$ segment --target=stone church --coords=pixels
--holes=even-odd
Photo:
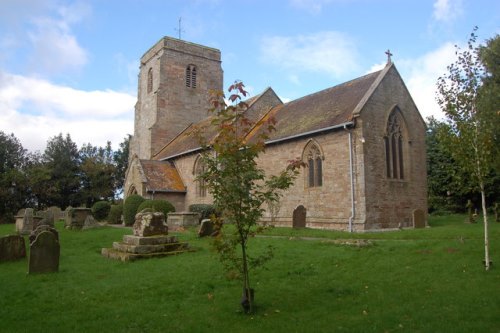
[[[299,156],[307,165],[272,213],[267,209],[263,219],[279,226],[290,226],[297,223],[313,228],[359,231],[393,228],[422,227],[427,225],[427,206],[425,124],[400,75],[389,57],[387,65],[383,69],[284,104],[271,87],[248,100],[247,116],[254,121],[273,116],[276,120],[276,129],[266,143],[266,152],[259,157],[259,165],[269,174],[275,174],[286,167],[288,161]],[[210,90],[223,90],[223,74],[220,50],[168,37],[164,37],[141,57],[134,131],[130,144],[130,157],[125,182],[125,195],[138,194],[146,198],[165,199],[173,203],[177,211],[187,211],[190,204],[211,203],[210,194],[204,184],[195,179],[204,167],[200,157],[200,145],[191,133],[195,124],[207,122]],[[294,211],[305,213],[305,219],[293,219]]]

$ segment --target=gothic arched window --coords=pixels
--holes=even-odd
[[[385,136],[384,136],[386,171],[386,176],[391,179],[404,179],[405,175],[404,168],[404,163],[405,127],[404,120],[399,109],[395,108],[391,113],[388,119]]]
[[[192,65],[188,65],[186,68],[186,78],[185,76],[186,82],[186,87],[192,88],[196,88],[197,71],[196,66]]]
[[[206,165],[201,156],[200,156],[196,159],[195,163],[194,172],[196,179],[196,193],[198,197],[206,197],[207,189],[206,185],[206,181],[202,178],[201,177],[206,171]]]
[[[152,69],[151,67],[148,71],[147,78],[147,93],[151,93],[153,89],[153,74]]]
[[[318,187],[322,186],[323,182],[323,162],[322,164],[324,158],[322,154],[321,150],[319,146],[316,142],[311,140],[306,146],[303,153],[303,161],[308,167],[306,183],[306,187]]]

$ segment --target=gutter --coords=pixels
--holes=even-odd
[[[353,121],[349,121],[344,123],[328,127],[315,130],[302,133],[299,134],[286,137],[273,140],[265,141],[265,144],[272,144],[294,139],[319,133],[332,130],[335,129],[342,128],[346,129],[348,125],[349,126],[351,127],[355,124],[354,123]]]
[[[349,149],[349,156],[350,176],[351,198],[351,214],[349,218],[349,222],[348,231],[352,233],[353,231],[353,225],[352,227],[354,217],[355,217],[354,184],[353,156],[352,141],[352,131],[348,131]],[[347,130],[347,126],[344,126],[344,129]]]

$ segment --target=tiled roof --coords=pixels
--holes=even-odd
[[[143,171],[147,179],[147,192],[185,192],[186,188],[181,179],[180,176],[173,163],[166,161],[144,160],[140,160]]]
[[[280,140],[297,136],[303,134],[329,128],[352,121],[353,113],[358,105],[369,92],[372,86],[382,71],[378,71],[298,99],[285,104],[271,105],[266,109],[265,105],[259,105],[259,98],[266,93],[274,93],[269,87],[264,93],[246,101],[249,106],[246,117],[257,123],[246,138],[249,142],[264,130],[263,122],[272,117],[276,120],[275,131],[270,134],[269,141]],[[209,117],[199,123],[188,128],[169,143],[154,158],[158,160],[165,160],[186,153],[195,151],[200,148],[197,137],[194,133],[196,128],[203,128],[203,137],[210,141],[217,135],[216,130],[210,126],[211,118]],[[260,119],[260,123],[256,122]]]

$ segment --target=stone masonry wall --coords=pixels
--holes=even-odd
[[[391,68],[382,82],[372,96],[369,102],[361,112],[361,116],[358,120],[358,126],[363,127],[365,180],[366,194],[366,229],[373,229],[403,227],[412,226],[412,213],[416,208],[427,213],[425,129],[425,125],[402,81],[394,68]],[[405,120],[407,129],[404,153],[404,167],[405,175],[403,180],[388,179],[386,173],[384,136],[388,117],[394,106],[398,106]]]

